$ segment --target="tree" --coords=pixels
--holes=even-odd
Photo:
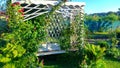
[[[120,11],[120,8],[117,9]]]
[[[120,20],[120,8],[118,8],[118,10],[117,14],[119,18],[119,22]]]
[[[88,28],[89,29],[93,32],[94,31],[101,31],[105,30],[105,31],[111,26],[112,29],[112,25],[116,20],[117,22],[119,17],[114,13],[110,13],[107,15],[106,13],[106,16],[92,15],[86,15],[85,25],[86,24]]]
[[[113,24],[116,20],[117,22],[119,18],[115,13],[111,13],[109,14],[102,19],[106,22],[112,23],[111,24],[111,31],[113,27]]]

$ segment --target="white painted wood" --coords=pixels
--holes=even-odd
[[[59,54],[66,53],[66,51],[62,50],[58,51],[54,51],[44,52],[39,52],[35,55],[39,56],[42,56],[55,54]]]
[[[53,51],[57,51],[61,50],[60,46],[56,43],[51,43],[47,44],[43,44],[39,47],[38,52],[42,52]]]
[[[65,5],[69,5],[76,6],[76,5],[81,6],[85,6],[85,3],[83,2],[65,2]]]
[[[24,19],[24,21],[34,18],[45,13],[48,13],[48,11],[44,12],[35,14],[35,16],[29,17],[28,18]]]
[[[27,5],[22,8],[29,9],[23,13],[25,14],[24,17],[24,21],[31,19],[45,13],[50,11],[52,8],[51,6],[53,6],[57,5],[60,1],[56,0],[57,1],[46,0],[48,1],[42,0],[12,0],[13,4],[15,2],[20,2],[21,4],[26,3]],[[82,13],[85,11],[80,11],[84,9],[84,7],[85,3],[83,2],[65,2],[61,8],[57,11],[55,12],[63,13],[63,15],[65,15],[70,16],[71,14],[72,13],[67,11],[73,11],[77,10],[82,12]],[[44,7],[40,8],[40,6],[38,9],[38,6],[42,5],[41,4],[46,6],[48,7]],[[38,10],[29,14],[28,13],[33,10],[35,10],[36,9]],[[30,7],[31,4],[35,4],[37,6]],[[44,12],[38,12],[42,10],[47,10]],[[74,7],[76,6],[79,6],[79,8]]]

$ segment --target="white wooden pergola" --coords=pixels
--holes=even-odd
[[[24,14],[24,19],[25,21],[36,17],[45,13],[48,13],[52,8],[52,6],[54,6],[58,4],[59,2],[60,4],[60,0],[12,0],[12,3],[17,2],[19,2],[24,9],[26,10],[24,12],[25,16]],[[85,3],[83,2],[65,2],[58,11],[57,9],[56,12],[59,12],[64,14],[68,16],[73,15],[71,14],[75,14],[74,11],[78,11],[77,10],[84,14],[84,9]]]
[[[45,13],[47,13],[51,11],[52,7],[60,3],[60,0],[12,0],[12,3],[19,2],[21,4],[22,8],[23,8],[25,9],[24,14],[24,21],[29,20],[36,17],[41,15]],[[61,13],[65,18],[68,17],[70,18],[70,21],[71,23],[74,18],[74,15],[75,17],[78,13],[77,14],[78,10],[81,16],[81,20],[83,20],[84,13],[84,9],[85,3],[83,2],[67,2],[63,3],[59,10],[56,10],[57,13]],[[38,54],[36,55],[39,56],[45,55],[56,54],[65,53],[65,52],[63,49],[62,51],[59,45],[55,43],[56,44],[43,44],[39,50]]]

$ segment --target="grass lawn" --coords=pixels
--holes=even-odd
[[[57,55],[45,56],[41,58],[44,58],[44,68],[77,68],[78,62],[77,60],[73,60],[71,59],[76,57],[74,56],[72,56],[64,54],[62,55]],[[106,67],[109,68],[120,68],[120,61],[113,59],[107,58],[105,59]]]
[[[113,59],[105,59],[105,61],[107,68],[120,68],[120,61]]]

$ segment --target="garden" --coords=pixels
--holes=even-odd
[[[69,22],[68,24],[69,17],[65,17],[60,13],[56,13],[55,11],[59,9],[62,4],[66,2],[65,1],[61,1],[58,5],[52,6],[52,8],[50,12],[41,15],[26,21],[24,21],[24,13],[25,9],[21,7],[20,3],[18,2],[13,3],[9,2],[7,4],[6,14],[4,12],[0,18],[0,68],[119,68],[120,66],[120,24],[119,26],[120,20],[120,15],[117,14],[112,12],[104,16],[94,15],[90,15],[84,14],[84,17],[82,16],[80,11],[76,11],[77,14],[73,17],[74,19],[71,23]],[[50,43],[58,43],[62,49],[66,51],[66,53],[62,54],[53,55],[41,56],[36,56],[37,52],[38,54],[38,48],[43,44],[47,42]],[[74,49],[74,51],[70,51],[70,49]],[[3,16],[4,18],[1,17]]]

